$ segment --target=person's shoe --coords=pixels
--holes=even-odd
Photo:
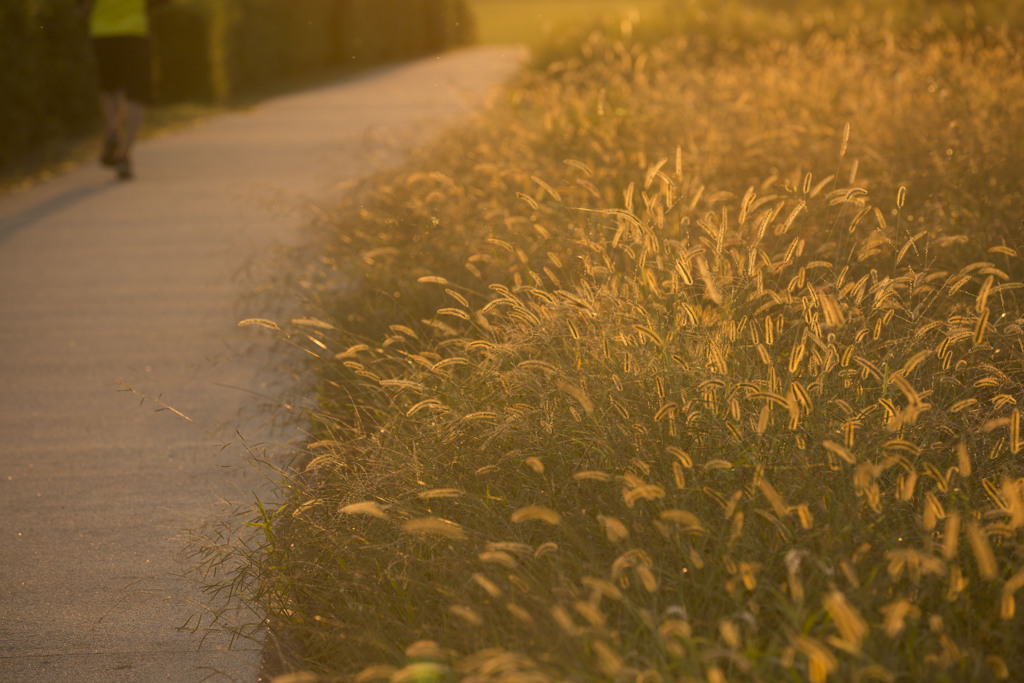
[[[117,137],[112,135],[105,140],[100,160],[101,164],[108,167],[115,167],[119,163],[116,155],[118,144]]]
[[[130,180],[134,178],[133,166],[129,158],[122,158],[116,162],[116,168],[117,178],[120,180]]]

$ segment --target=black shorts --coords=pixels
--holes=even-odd
[[[96,58],[100,92],[109,94],[123,91],[127,99],[144,104],[151,104],[152,96],[149,42],[147,38],[138,36],[111,36],[93,38],[93,46]]]

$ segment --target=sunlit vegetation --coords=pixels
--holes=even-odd
[[[537,47],[556,39],[565,31],[573,32],[581,25],[593,24],[604,20],[616,23],[633,18],[651,21],[660,21],[664,14],[664,0],[562,0],[553,2],[549,0],[469,0],[468,4],[476,16],[477,40],[484,44],[501,44],[524,43]]]
[[[1019,25],[963,24],[962,11],[919,23],[862,12],[858,24],[835,14],[778,16],[762,40],[747,40],[748,18],[735,2],[719,15],[679,2],[676,29],[659,37],[652,28],[622,22],[550,53],[479,120],[415,156],[406,168],[371,179],[325,217],[316,243],[279,291],[294,308],[278,320],[246,320],[302,350],[302,380],[317,402],[305,416],[311,436],[297,470],[282,473],[283,501],[251,518],[256,535],[233,543],[196,538],[213,590],[231,590],[270,618],[276,644],[287,644],[288,666],[330,681],[1013,680],[1024,671],[1024,626],[1017,602],[1024,584],[1024,466],[1019,404],[1024,401],[1023,198],[1024,63]]]

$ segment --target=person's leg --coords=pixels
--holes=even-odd
[[[143,122],[145,113],[145,104],[128,99],[124,99],[122,108],[123,114],[121,125],[121,137],[118,151],[120,157],[129,157]]]
[[[123,97],[119,94],[123,87],[120,83],[119,71],[119,60],[116,48],[116,41],[109,38],[97,38],[92,41],[96,60],[99,91],[99,103],[103,126],[103,145],[100,160],[105,166],[114,166],[116,162],[116,155],[120,137],[119,133],[122,114],[121,109],[121,101]]]
[[[117,93],[100,93],[100,106],[103,122],[104,138],[116,137],[120,128],[120,99]]]
[[[120,132],[122,115],[122,96],[115,92],[100,92],[100,106],[103,123],[103,148],[100,162],[108,166],[112,166],[116,163],[121,137]]]
[[[132,159],[132,151],[142,125],[145,113],[145,107],[152,101],[149,46],[147,39],[134,37],[122,40],[125,91],[122,103],[121,136],[117,154],[118,160],[117,164],[118,176],[123,179],[133,178]]]
[[[122,110],[123,112],[120,142],[117,148],[116,157],[116,164],[119,177],[126,179],[133,177],[133,170],[131,157],[133,147],[144,118],[145,110],[145,104],[124,98]]]

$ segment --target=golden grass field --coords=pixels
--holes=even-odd
[[[318,401],[302,418],[312,434],[296,470],[282,469],[283,504],[238,512],[256,536],[198,534],[195,548],[213,590],[230,591],[269,616],[291,681],[971,681],[1019,679],[1024,669],[1024,623],[1016,601],[1024,584],[1024,466],[1019,404],[1024,400],[1024,239],[1024,67],[1022,23],[1001,23],[991,8],[875,12],[861,5],[788,14],[731,3],[717,13],[680,1],[668,26],[611,26],[544,54],[479,120],[415,155],[405,168],[369,180],[317,227],[320,238],[273,287],[295,310],[275,320],[247,320],[301,350],[295,373]]]

